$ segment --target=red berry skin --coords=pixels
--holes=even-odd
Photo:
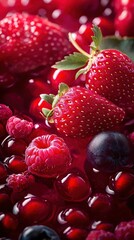
[[[113,35],[115,34],[115,30],[114,26],[113,21],[110,20],[106,18],[101,16],[102,17],[97,17],[93,19],[92,23],[95,25],[96,25],[101,28],[101,29],[103,36]]]
[[[74,208],[68,208],[63,210],[59,213],[58,218],[58,222],[62,224],[66,224],[66,223],[70,225],[70,226],[81,227],[88,226],[89,222],[89,218],[87,214],[80,209]]]
[[[51,214],[52,214],[52,207],[48,200],[38,197],[33,196],[29,197],[31,196],[27,197],[26,197],[14,205],[13,209],[13,213],[20,219],[23,225],[24,226],[31,225],[35,223],[40,223],[49,219]]]
[[[128,1],[120,0],[115,0],[113,1],[113,5],[114,7],[116,12],[120,11],[121,10],[126,8],[129,9],[133,9],[134,7],[134,1],[132,0],[126,0]]]
[[[87,237],[86,240],[100,240],[98,239],[105,240],[116,240],[116,238],[113,233],[107,231],[101,230],[93,230],[95,231],[91,231]]]
[[[70,172],[70,173],[63,175],[65,176],[60,176],[60,177],[56,179],[55,183],[55,187],[58,192],[63,199],[67,201],[75,202],[79,202],[83,201],[88,198],[91,194],[92,190],[90,184],[84,175],[78,172]]]
[[[111,178],[110,183],[112,189],[116,195],[120,198],[127,199],[134,194],[134,174],[133,174],[129,172],[117,172],[119,173],[115,173],[117,174]]]
[[[133,9],[124,8],[124,9],[119,12],[118,13],[115,18],[115,23],[116,35],[118,35],[122,37],[129,36],[129,37],[133,37],[134,35],[134,30],[133,26],[134,18],[134,6]]]
[[[91,67],[87,74],[86,79],[86,87],[92,91],[99,94],[114,103],[121,107],[127,108],[127,107],[132,105],[133,107],[134,101],[134,66],[133,61],[129,59],[127,55],[124,54],[117,50],[109,49],[107,50],[103,50],[95,57]]]
[[[13,173],[17,173],[15,174],[20,173],[21,173],[27,170],[27,166],[24,160],[24,157],[19,156],[15,155],[11,155],[13,156],[8,157],[4,160],[4,164],[5,164],[8,170],[8,172]]]
[[[12,116],[13,112],[12,114],[12,111],[9,106],[8,106],[4,104],[0,104],[0,121],[4,122],[7,121],[8,118]]]
[[[27,146],[26,142],[22,139],[16,139],[10,136],[7,136],[3,141],[1,145],[2,146],[3,156],[4,154],[6,158],[7,157],[13,155],[20,155],[20,156],[24,154]]]
[[[12,174],[6,179],[8,187],[9,187],[15,192],[19,192],[23,191],[27,189],[35,182],[34,177],[26,172],[25,173],[13,174]]]
[[[44,123],[44,118],[42,114],[42,108],[52,109],[51,108],[51,104],[50,104],[44,100],[39,97],[35,98],[35,99],[31,101],[29,109],[30,114],[34,117],[39,120],[42,120]]]
[[[79,86],[71,88],[61,97],[56,105],[55,104],[53,117],[55,125],[58,132],[67,136],[76,137],[81,137],[90,136],[97,133],[97,132],[105,130],[110,129],[115,126],[120,122],[121,122],[124,117],[124,111],[102,97],[98,95],[91,91]]]
[[[43,135],[32,140],[32,141],[27,148],[25,152],[25,160],[28,167],[28,170],[33,174],[43,177],[51,178],[55,177],[64,172],[71,166],[72,160],[69,149],[63,139],[54,134],[50,134],[52,135]]]
[[[71,46],[68,40],[66,31],[60,28],[59,26],[52,23],[46,19],[38,16],[23,14],[16,13],[1,20],[0,25],[0,32],[1,30],[0,38],[0,42],[1,52],[0,61],[5,62],[6,66],[13,72],[26,72],[37,68],[41,66],[45,66],[54,64],[55,62],[60,60],[71,51]]]
[[[27,81],[24,83],[23,90],[21,90],[26,92],[26,97],[31,100],[31,99],[39,97],[39,95],[45,92],[47,94],[51,93],[50,92],[50,84],[49,84],[46,82],[44,82],[48,79],[45,79],[45,77],[40,78],[41,77],[36,78],[31,78]]]
[[[64,237],[68,240],[82,240],[86,238],[88,232],[87,231],[87,230],[81,228],[77,228],[69,227],[65,229],[63,233]]]
[[[18,226],[18,221],[15,215],[11,213],[1,213],[0,216],[0,220],[1,232],[2,232],[6,233],[7,236],[7,233],[12,233],[12,232],[16,230]]]
[[[6,129],[9,135],[15,138],[24,138],[31,133],[33,126],[33,122],[22,118],[21,120],[21,118],[16,116],[14,116],[10,117],[7,121],[6,125]]]
[[[97,193],[93,195],[94,196],[89,197],[88,202],[89,212],[93,215],[96,220],[102,220],[106,221],[111,218],[113,210],[114,210],[114,203],[112,197],[106,194],[101,193]]]
[[[124,221],[122,222],[117,225],[115,229],[115,235],[117,240],[128,239],[133,240],[134,238],[134,220],[126,222]]]

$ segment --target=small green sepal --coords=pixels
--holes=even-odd
[[[52,104],[54,97],[54,95],[50,94],[41,94],[40,97],[47,102],[51,104]]]
[[[89,59],[88,57],[81,53],[75,52],[73,54],[69,54],[69,55],[64,57],[64,59],[58,62],[54,65],[52,67],[57,69],[68,70],[74,70],[82,67],[86,64]]]

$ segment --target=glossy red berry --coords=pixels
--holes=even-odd
[[[22,139],[16,139],[10,136],[8,136],[8,137],[4,139],[1,145],[2,147],[3,153],[5,156],[5,157],[13,155],[20,155],[20,156],[24,154],[27,146],[26,142]]]
[[[88,203],[89,210],[94,217],[95,219],[102,220],[106,220],[111,216],[109,216],[112,212],[114,208],[114,203],[112,197],[109,196],[109,195],[101,193],[97,193],[92,196],[90,198],[89,196]]]
[[[63,236],[68,240],[81,240],[85,239],[88,233],[86,229],[78,228],[69,227],[65,229],[63,233]]]
[[[19,173],[23,172],[27,170],[27,166],[24,160],[24,157],[15,155],[10,156],[12,157],[7,157],[4,161],[5,164],[9,172],[14,173]]]
[[[45,199],[33,196],[29,196],[14,205],[13,209],[13,213],[17,216],[18,216],[21,221],[23,224],[25,226],[29,224],[31,225],[35,223],[39,223],[43,221],[45,221],[49,219],[52,212],[52,207],[49,202]]]
[[[110,183],[111,188],[118,197],[126,199],[130,197],[130,196],[134,194],[134,174],[133,174],[130,172],[121,171],[121,172],[116,173],[116,175],[111,178]]]
[[[92,189],[91,191],[91,186],[86,177],[82,174],[78,172],[70,172],[62,176],[57,178],[55,182],[55,187],[58,192],[63,199],[67,201],[78,202],[80,202],[85,200],[91,195]]]
[[[86,214],[83,210],[76,208],[68,208],[63,210],[59,213],[57,218],[59,223],[62,224],[67,224],[71,226],[80,227],[88,226],[89,222],[89,218],[88,214]]]

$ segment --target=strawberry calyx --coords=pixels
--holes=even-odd
[[[50,109],[46,108],[42,108],[42,113],[43,115],[49,123],[53,123],[54,122],[53,117],[54,108],[57,103],[62,96],[69,90],[69,86],[68,85],[64,83],[60,83],[59,86],[58,92],[57,95],[51,94],[41,94],[40,96],[42,99],[50,104],[51,104],[52,108]]]
[[[94,25],[92,29],[94,34],[92,37],[92,42],[89,49],[89,53],[88,53],[82,49],[74,39],[72,33],[69,33],[69,40],[72,44],[77,50],[79,52],[75,52],[64,57],[64,59],[58,62],[54,65],[52,67],[57,69],[70,70],[79,69],[77,73],[76,74],[75,78],[78,78],[81,74],[85,74],[88,72],[92,65],[94,59],[100,51],[101,51],[100,46],[102,39],[102,34],[101,30],[98,26]]]

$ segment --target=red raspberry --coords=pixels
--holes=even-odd
[[[54,134],[50,135],[43,135],[33,139],[29,146],[27,148],[25,154],[25,159],[26,163],[28,166],[28,170],[32,173],[39,176],[44,177],[48,177],[48,178],[52,177],[56,177],[57,175],[61,174],[67,170],[71,164],[71,158],[70,154],[69,149],[63,139]]]
[[[29,120],[22,119],[16,116],[13,116],[9,118],[6,125],[6,129],[10,136],[11,135],[12,137],[19,138],[23,138],[30,134],[33,128],[33,124],[32,121],[27,121]]]
[[[4,121],[8,119],[8,118],[12,116],[12,112],[10,108],[9,107],[9,106],[4,105],[6,104],[0,104],[0,121]]]
[[[7,184],[9,187],[13,189],[13,191],[18,192],[24,191],[26,189],[32,184],[34,183],[34,177],[28,173],[26,172],[24,173],[18,174],[14,174],[10,175],[7,179]]]
[[[87,240],[116,240],[116,239],[113,233],[107,231],[101,230],[94,230],[90,232],[86,239]]]
[[[115,235],[117,239],[118,240],[123,240],[121,239],[125,240],[130,239],[128,240],[133,240],[134,238],[134,220],[127,222],[122,222],[118,225],[117,226],[115,230]]]

